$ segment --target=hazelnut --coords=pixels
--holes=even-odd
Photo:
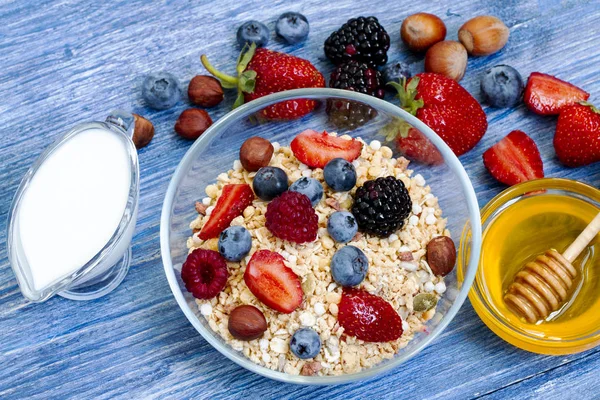
[[[191,102],[202,107],[213,107],[219,104],[224,99],[224,93],[219,81],[212,76],[198,75],[191,79],[188,88],[188,96]]]
[[[466,69],[468,56],[467,52],[463,45],[456,41],[444,41],[434,44],[427,52],[425,58],[425,71],[437,73],[441,74],[456,81],[460,81],[464,75]]]
[[[406,18],[403,22],[401,28],[401,37],[404,43],[413,51],[422,52],[426,50],[436,43],[444,40],[446,35],[446,27],[443,21],[438,17],[432,14],[426,13],[416,13]]]
[[[321,363],[317,361],[312,361],[314,362],[306,362],[303,366],[301,370],[300,375],[305,376],[312,376],[317,375],[318,372],[322,369],[322,365]]]
[[[262,312],[257,308],[251,305],[241,305],[232,310],[229,316],[228,329],[233,337],[239,340],[248,341],[259,338],[267,330],[267,322]]]
[[[456,252],[455,245],[451,238],[444,236],[440,236],[431,240],[426,247],[427,254],[426,255],[427,261],[433,273],[437,275],[446,276],[453,270],[456,260]]]
[[[212,120],[209,115],[205,110],[191,108],[183,111],[178,118],[175,125],[175,130],[182,138],[193,140],[197,139],[206,129],[212,125]]]
[[[459,29],[458,38],[470,55],[480,56],[493,54],[503,48],[507,42],[509,35],[509,29],[501,20],[493,16],[478,16],[468,21]]]
[[[259,137],[251,137],[242,144],[239,154],[239,158],[242,165],[247,171],[252,172],[258,171],[260,168],[268,165],[270,161],[274,151],[272,144],[266,139]]]
[[[139,115],[134,113],[134,131],[132,139],[137,149],[141,149],[150,143],[154,135],[154,126],[150,121],[143,117]]]

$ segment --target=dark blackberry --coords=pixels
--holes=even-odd
[[[371,68],[365,63],[352,60],[347,63],[338,66],[331,74],[329,83],[329,87],[333,88],[349,90],[366,94],[380,98],[383,98],[385,93],[384,88],[384,84],[381,73],[378,70]]]
[[[382,237],[387,237],[404,226],[406,218],[410,215],[412,208],[412,203],[407,189],[402,181],[392,176],[388,176],[365,182],[364,185],[358,188],[354,196],[354,203],[351,210],[357,221],[360,231]]]
[[[356,60],[367,63],[371,66],[380,66],[385,64],[388,59],[387,54],[390,44],[390,38],[388,34],[385,30],[379,23],[376,17],[363,17],[353,18],[349,20],[336,31],[331,34],[325,42],[324,47],[325,54],[327,58],[337,65],[352,60]]]
[[[359,102],[340,99],[335,99],[331,98],[327,100],[326,107],[329,122],[335,126],[339,130],[353,130],[361,126],[370,121],[377,116],[377,111],[373,108],[363,103]]]
[[[330,78],[329,87],[354,91],[366,94],[380,98],[384,98],[384,83],[380,72],[373,68],[369,68],[367,64],[355,61],[351,61],[337,67],[332,73]],[[338,129],[352,130],[363,125],[375,117],[377,113],[375,109],[363,103],[353,101],[338,99],[328,99],[326,111],[329,116],[329,121]]]

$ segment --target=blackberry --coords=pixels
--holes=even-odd
[[[383,98],[385,93],[384,88],[384,84],[381,73],[377,70],[369,67],[366,63],[352,60],[346,63],[339,65],[332,73],[330,77],[329,86],[333,88],[349,90],[366,94],[380,98]]]
[[[354,203],[351,210],[357,221],[359,228],[362,232],[369,233],[381,237],[387,237],[404,226],[406,218],[410,215],[412,208],[412,203],[407,189],[402,181],[392,176],[388,176],[365,182],[364,185],[358,188],[354,196]]]
[[[385,95],[384,82],[381,74],[378,70],[371,68],[365,63],[353,60],[339,66],[332,72],[329,83],[329,87],[354,91],[381,98]],[[326,111],[329,116],[329,121],[339,129],[346,129],[351,130],[363,125],[375,117],[377,113],[375,109],[359,102],[337,99],[328,99]]]
[[[377,111],[373,108],[365,104],[360,102],[338,99],[328,99],[326,105],[326,111],[329,117],[328,120],[332,124],[339,130],[353,130],[361,126],[370,121],[377,116]]]
[[[371,16],[369,17],[363,17],[353,18],[349,20],[336,31],[331,34],[325,42],[324,47],[325,54],[330,61],[337,65],[352,60],[356,60],[367,63],[370,66],[380,66],[385,64],[388,59],[387,54],[390,44],[390,38],[388,34],[385,30],[379,23],[376,17]]]

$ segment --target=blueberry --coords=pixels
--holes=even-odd
[[[172,107],[181,99],[181,90],[177,78],[173,75],[167,72],[157,72],[159,73],[149,75],[146,77],[142,85],[142,96],[148,106],[158,110],[164,110]]]
[[[296,12],[286,12],[279,17],[276,24],[276,33],[289,43],[294,44],[304,41],[308,35],[309,31],[309,25],[305,16]]]
[[[220,254],[227,260],[237,262],[239,261],[248,254],[252,246],[252,241],[251,236],[248,230],[241,226],[232,226],[225,229],[220,235],[218,243],[218,249]]]
[[[290,191],[298,192],[307,196],[311,201],[312,206],[315,207],[321,200],[324,194],[324,190],[322,184],[317,180],[313,178],[303,177],[293,183],[289,188]]]
[[[341,158],[335,158],[327,163],[323,172],[325,181],[331,189],[337,192],[348,191],[355,186],[357,178],[354,166],[346,160]]]
[[[412,76],[408,64],[404,62],[397,62],[389,64],[383,68],[382,72],[383,78],[385,83],[402,81],[403,78],[408,79]],[[386,89],[393,91],[397,91],[390,85],[386,85]]]
[[[270,33],[268,28],[260,22],[255,20],[251,20],[244,23],[239,27],[236,36],[238,44],[242,47],[246,44],[250,44],[254,42],[257,47],[263,47],[267,45],[269,38]]]
[[[522,78],[518,71],[507,65],[497,65],[485,71],[481,79],[481,90],[484,99],[490,106],[500,108],[515,106],[520,100],[524,89],[524,83]]]
[[[338,211],[331,214],[328,219],[327,228],[329,234],[336,242],[345,243],[351,240],[356,234],[358,230],[357,222],[353,214],[347,211]]]
[[[319,354],[321,346],[321,340],[319,334],[311,328],[300,328],[293,335],[290,342],[290,349],[294,355],[302,359],[307,359],[316,357]]]
[[[280,168],[267,166],[259,169],[254,178],[253,183],[253,189],[256,195],[263,200],[269,201],[280,195],[288,189],[288,178],[285,172]]]
[[[368,270],[368,260],[366,256],[361,250],[356,247],[350,245],[341,248],[334,254],[331,260],[331,272],[334,280],[342,286],[346,287],[355,286],[361,283],[364,279]]]

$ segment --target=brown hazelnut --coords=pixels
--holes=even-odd
[[[272,144],[266,139],[259,137],[251,137],[244,142],[240,148],[239,157],[241,163],[244,168],[245,169],[250,172],[258,171],[260,168],[268,165],[270,161],[274,151]]]
[[[212,120],[209,115],[205,110],[191,108],[183,111],[178,118],[175,125],[175,130],[182,138],[193,140],[197,139],[206,129],[212,125]]]
[[[459,29],[458,38],[470,55],[480,56],[493,54],[503,48],[507,42],[509,37],[509,29],[501,20],[493,16],[479,16],[469,20]]]
[[[134,131],[132,139],[134,144],[138,150],[144,147],[149,144],[152,139],[154,135],[154,126],[150,121],[143,117],[139,115],[134,113]]]
[[[219,104],[224,99],[224,93],[219,81],[212,76],[198,75],[191,79],[188,88],[188,96],[191,102],[202,107],[213,107]]]
[[[425,71],[437,73],[441,74],[456,81],[460,81],[464,75],[466,70],[468,55],[466,50],[462,44],[456,41],[444,41],[434,44],[427,52],[425,58]]]
[[[456,260],[456,252],[455,245],[451,238],[444,236],[440,236],[431,240],[426,247],[427,255],[426,253],[427,262],[433,273],[437,275],[445,276],[453,270]]]
[[[412,51],[423,52],[436,43],[444,40],[446,35],[446,27],[443,21],[438,17],[432,14],[426,13],[416,13],[406,18],[403,22],[401,28],[401,37],[403,41]]]
[[[267,330],[267,322],[262,312],[257,308],[251,305],[241,305],[232,310],[229,316],[228,329],[233,337],[239,340],[248,341],[259,338]]]

